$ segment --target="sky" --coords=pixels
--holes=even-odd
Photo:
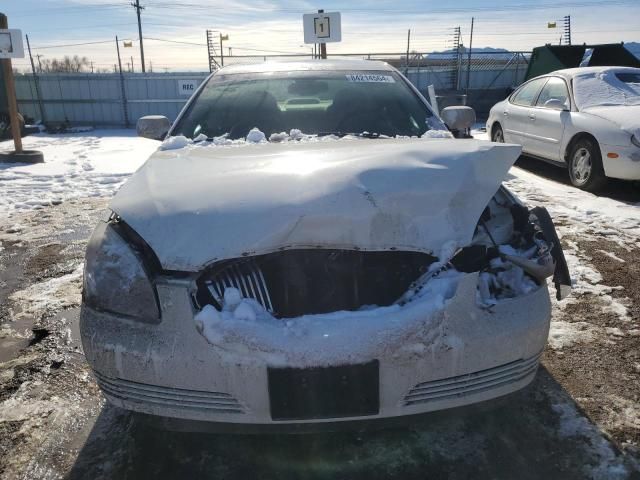
[[[557,44],[562,33],[562,18],[571,15],[572,43],[640,42],[640,0],[496,0],[492,2],[473,0],[446,2],[439,0],[409,0],[402,2],[386,0],[353,0],[349,2],[329,0],[318,3],[305,0],[254,0],[250,2],[239,0],[141,0],[143,37],[146,65],[151,64],[154,71],[204,71],[208,69],[206,39],[206,29],[215,30],[230,37],[224,44],[224,55],[262,55],[276,53],[310,54],[312,47],[303,42],[302,14],[315,12],[318,8],[342,13],[342,42],[327,44],[328,53],[402,53],[407,49],[407,30],[411,30],[410,49],[421,52],[441,51],[452,47],[455,27],[460,26],[463,44],[468,45],[472,16],[474,20],[473,47],[490,47],[526,51],[546,43]],[[0,10],[8,16],[10,28],[19,28],[29,36],[33,54],[43,59],[61,58],[66,55],[85,56],[94,63],[95,69],[112,69],[117,60],[114,36],[133,42],[131,48],[120,47],[124,69],[132,58],[135,72],[140,70],[140,54],[136,14],[130,0],[1,0]],[[13,61],[14,67],[23,70],[31,66],[26,58]],[[557,29],[547,28],[547,22],[557,21]],[[87,45],[74,44],[100,41]]]

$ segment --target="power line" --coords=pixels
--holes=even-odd
[[[44,49],[59,48],[77,46],[90,45],[110,43],[113,41],[111,40],[107,40],[103,41],[95,41],[79,43],[67,44],[49,45],[43,46],[33,47],[34,50],[39,49]]]
[[[503,5],[499,7],[494,6],[476,7],[454,7],[435,9],[403,9],[391,8],[387,9],[381,8],[376,9],[375,12],[386,13],[422,13],[426,14],[441,13],[446,13],[482,11],[498,12],[505,11],[534,10],[555,9],[559,8],[576,7],[586,8],[594,6],[628,5],[637,5],[637,0],[599,0],[591,2],[579,1],[570,1],[547,3],[541,3],[536,5],[526,4]],[[189,3],[158,2],[150,5],[150,8],[171,9],[205,10],[209,12],[213,10],[222,10],[218,7],[211,7],[201,4]],[[248,13],[253,14],[257,12],[268,13],[305,13],[308,9],[274,8],[268,8],[253,7],[243,10],[235,9],[234,14]],[[341,12],[362,12],[371,13],[371,8],[340,8]]]
[[[206,47],[206,43],[197,43],[193,42],[183,41],[164,39],[152,37],[146,37],[145,35],[144,39],[158,41],[170,43],[182,44]]]

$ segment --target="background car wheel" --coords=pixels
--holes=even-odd
[[[500,125],[496,125],[493,129],[491,139],[493,142],[500,143],[504,143],[504,136],[503,131]]]
[[[606,179],[604,172],[600,150],[598,144],[592,139],[588,138],[584,138],[577,141],[573,146],[571,150],[567,161],[569,174],[572,184],[581,189],[589,191],[597,191],[605,185]]]

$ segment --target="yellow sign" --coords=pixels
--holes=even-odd
[[[556,28],[556,22],[548,22],[548,28]]]
[[[126,48],[132,47],[132,41],[123,41],[123,46]]]

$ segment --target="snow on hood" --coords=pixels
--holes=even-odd
[[[110,205],[153,249],[165,270],[198,271],[214,261],[271,252],[283,248],[336,248],[372,250],[397,249],[437,253],[446,242],[455,241],[459,245],[469,244],[479,217],[521,151],[519,146],[472,140],[392,139],[380,140],[195,147],[157,152],[122,186]]]
[[[610,121],[631,134],[634,134],[640,137],[640,105],[636,105],[634,106],[610,106],[592,107],[582,111],[584,112]]]

